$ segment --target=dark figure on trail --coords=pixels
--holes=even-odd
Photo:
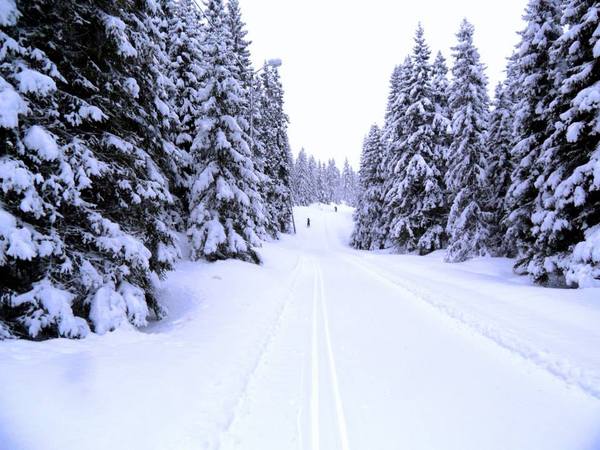
[[[336,212],[338,211],[338,207],[336,205],[334,208],[335,213]]]
[[[308,229],[310,226],[310,218],[307,218],[307,224],[306,225]]]

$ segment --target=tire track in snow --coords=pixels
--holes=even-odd
[[[268,352],[282,324],[284,318],[294,295],[295,288],[303,266],[304,266],[304,256],[300,255],[296,264],[293,270],[292,280],[289,285],[282,306],[281,306],[273,325],[270,329],[265,340],[262,345],[257,358],[245,380],[242,390],[236,401],[229,418],[219,436],[216,447],[218,449],[222,447],[223,441],[230,431],[238,416],[242,406],[248,397],[248,392],[251,385],[261,364]]]
[[[334,397],[336,415],[337,417],[338,431],[342,450],[350,450],[349,446],[346,420],[339,385],[335,360],[333,353],[333,349],[326,302],[326,298],[322,270],[319,264],[317,268],[316,278],[318,278],[319,290],[319,296],[321,307],[325,338],[331,380]]]
[[[492,341],[498,346],[523,359],[548,373],[555,378],[568,385],[577,387],[587,395],[600,399],[600,375],[572,366],[568,361],[542,350],[535,349],[530,345],[506,334],[502,330],[486,324],[462,311],[434,298],[440,295],[421,288],[417,288],[394,278],[379,273],[380,269],[366,263],[356,256],[348,254],[342,256],[346,261],[385,283],[391,287],[409,294],[429,305],[451,319],[465,326],[483,337]]]

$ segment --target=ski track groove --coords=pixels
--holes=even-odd
[[[381,280],[393,288],[408,293],[412,296],[430,306],[447,317],[459,323],[483,337],[493,342],[513,355],[523,359],[562,382],[577,388],[585,394],[600,400],[600,377],[597,373],[593,373],[574,367],[567,362],[544,351],[536,350],[529,345],[504,334],[494,327],[487,325],[463,312],[434,299],[435,294],[403,283],[392,277],[380,274],[381,268],[375,268],[368,263],[362,261],[359,257],[346,253],[344,259],[372,276]]]
[[[345,415],[340,390],[339,383],[333,350],[329,321],[326,303],[325,287],[322,274],[322,268],[318,266],[317,276],[319,281],[320,299],[327,353],[329,365],[329,371],[333,389],[339,436],[342,450],[350,450],[348,438],[347,427]]]
[[[294,295],[294,289],[297,283],[302,268],[304,264],[304,255],[299,255],[297,263],[293,270],[292,279],[288,286],[285,296],[285,300],[283,301],[273,325],[269,330],[260,350],[256,360],[248,374],[245,378],[245,382],[239,395],[229,415],[229,418],[219,435],[217,442],[216,449],[222,448],[223,439],[227,436],[240,413],[241,408],[245,401],[247,401],[249,389],[261,364],[268,352],[276,336],[282,325],[282,323]]]
[[[296,418],[296,435],[299,449],[304,450],[304,436],[302,423],[303,409],[303,404],[302,399],[299,402],[298,412]],[[304,392],[305,387],[305,383],[306,369],[305,364],[302,364],[301,377],[300,392]]]
[[[319,370],[318,325],[318,303],[319,289],[317,275],[317,263],[313,259],[313,269],[314,273],[313,288],[313,302],[312,327],[311,360],[311,396],[310,400],[311,420],[311,450],[319,450],[320,446],[319,408]]]

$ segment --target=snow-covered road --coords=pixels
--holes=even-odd
[[[62,340],[41,343],[0,342],[0,450],[105,449],[336,450],[451,449],[472,450],[600,449],[600,310],[598,290],[562,291],[532,287],[509,273],[509,260],[483,260],[455,266],[441,265],[439,256],[415,257],[358,252],[346,247],[352,221],[348,209],[335,213],[329,206],[297,209],[298,234],[264,247],[264,268],[232,261],[214,264],[183,263],[164,284],[162,296],[171,309],[171,317],[141,333],[128,329],[78,342]],[[310,215],[312,228],[302,226]]]

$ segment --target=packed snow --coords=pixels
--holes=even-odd
[[[294,210],[299,233],[262,246],[262,266],[232,260],[213,263],[182,261],[160,286],[159,301],[169,309],[169,317],[137,331],[124,320],[117,331],[80,340],[58,339],[41,342],[6,340],[0,344],[0,449],[5,450],[59,450],[311,449],[344,450],[411,449],[510,450],[600,449],[600,288],[565,290],[538,287],[511,272],[511,259],[481,257],[464,263],[445,264],[442,251],[424,257],[352,250],[348,245],[352,227],[351,208],[315,205]],[[138,292],[122,286],[115,306],[136,314]],[[53,310],[68,306],[69,298],[57,291],[41,299]],[[310,217],[311,228],[303,226]]]

